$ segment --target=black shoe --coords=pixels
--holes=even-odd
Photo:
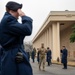
[[[63,67],[62,69],[64,69]]]
[[[65,69],[67,69],[66,67]]]
[[[64,69],[68,69],[66,68],[61,68]]]

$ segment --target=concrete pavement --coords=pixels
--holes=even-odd
[[[38,64],[37,62],[33,63],[32,64],[32,60],[31,63],[33,70],[33,75],[75,75],[75,67],[68,66],[68,69],[65,69],[65,70],[61,68],[64,66],[60,65],[52,64],[51,66],[47,66],[47,63],[46,66],[45,71],[41,71],[43,70],[39,71]]]

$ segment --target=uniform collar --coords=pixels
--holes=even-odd
[[[9,13],[10,12],[5,12],[5,15],[10,16],[14,19],[18,20],[16,19],[18,18],[16,18]]]

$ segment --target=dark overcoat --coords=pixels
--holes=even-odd
[[[30,60],[30,53],[28,52],[26,52],[29,62]]]
[[[33,49],[32,54],[32,59],[35,59],[35,51]]]
[[[1,44],[0,47],[0,75],[1,75],[1,55],[3,54],[3,50]]]
[[[40,51],[38,51],[37,56],[37,60],[39,63],[39,57]]]
[[[0,44],[2,45],[3,49],[3,53],[1,57],[1,75],[33,75],[31,66],[28,60],[26,53],[23,48],[23,40],[25,36],[31,35],[32,31],[32,20],[31,18],[26,16],[22,16],[22,23],[19,23],[17,20],[17,19],[7,12],[6,12],[2,20],[1,19],[0,32]],[[16,54],[19,52],[22,52],[23,53],[24,61],[24,62],[17,64],[15,61]]]
[[[1,54],[0,56],[0,75],[1,75]]]
[[[63,63],[67,63],[67,53],[68,55],[67,49],[63,49],[62,51],[62,55],[61,59],[62,57],[61,62]]]
[[[50,61],[52,57],[51,56],[51,50],[48,50],[47,53],[47,62],[51,62]]]

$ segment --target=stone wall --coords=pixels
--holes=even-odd
[[[70,26],[69,27],[65,29],[60,32],[60,43],[61,47],[60,47],[61,49],[63,45],[66,46],[67,50],[68,48],[68,60],[75,60],[75,43],[70,43],[70,36],[72,32],[72,25]]]

